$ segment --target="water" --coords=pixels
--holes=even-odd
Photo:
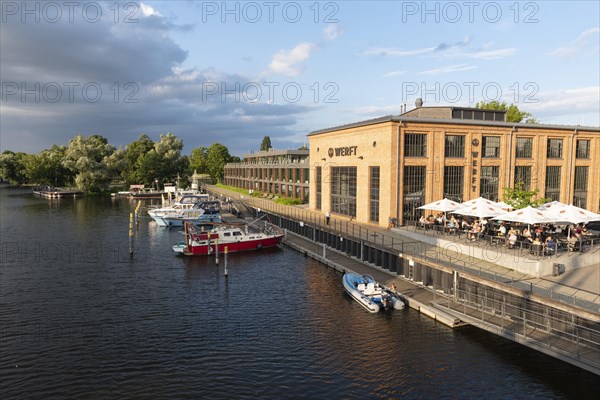
[[[600,392],[600,380],[596,376],[511,342],[470,327],[452,330],[410,309],[371,316],[342,292],[341,275],[285,247],[254,253],[229,255],[229,278],[213,259],[176,257],[169,246],[183,237],[176,231],[159,228],[145,219],[140,225],[135,258],[128,257],[128,216],[133,206],[128,201],[99,198],[67,199],[56,201],[35,198],[26,190],[0,188],[2,253],[0,271],[0,399],[45,398],[327,398],[531,398],[550,399],[591,397]]]

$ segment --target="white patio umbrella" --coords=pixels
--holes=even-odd
[[[561,206],[556,206],[548,208],[545,212],[553,220],[550,222],[561,223],[568,223],[577,224],[600,220],[600,215],[572,205],[565,205]]]
[[[446,212],[456,210],[462,207],[460,203],[455,202],[444,197],[444,199],[423,205],[417,208],[419,209],[432,210]]]
[[[506,214],[506,211],[499,207],[492,205],[474,205],[470,206],[464,207],[452,212],[455,214],[470,216],[474,216],[479,218],[500,216],[498,215]]]
[[[508,204],[503,201],[495,203],[499,206],[499,207],[505,210],[513,209],[513,207],[512,206]]]
[[[432,210],[436,211],[440,211],[444,212],[444,217],[448,211],[453,211],[458,209],[462,207],[460,203],[455,202],[446,198],[444,199],[423,205],[417,208],[419,209]],[[444,218],[444,225],[446,225],[446,218]]]
[[[520,222],[529,225],[540,223],[552,222],[549,218],[545,211],[529,206],[528,207],[503,214],[493,218],[495,220],[515,222]]]
[[[478,197],[478,198],[461,203],[461,205],[465,207],[474,206],[498,206],[498,203],[497,203],[493,201],[482,197]]]

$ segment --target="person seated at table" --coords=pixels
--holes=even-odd
[[[453,233],[455,232],[457,227],[456,221],[453,216],[448,223],[447,225],[448,231],[448,233]]]
[[[478,237],[478,236],[481,232],[481,227],[479,223],[475,222],[474,221],[471,230],[468,231],[467,239],[470,241],[476,241]]]
[[[425,228],[425,227],[427,223],[427,221],[423,215],[419,218],[418,225],[424,228]]]
[[[503,221],[500,226],[498,230],[498,236],[505,237],[506,237],[507,233],[507,229],[504,221]]]
[[[568,246],[568,250],[569,252],[573,252],[575,249],[576,244],[578,243],[580,239],[575,232],[571,231],[571,235],[567,237]]]
[[[531,232],[527,226],[523,231],[522,234],[523,237],[527,240],[532,240],[531,237]]]
[[[547,252],[550,253],[554,253],[556,249],[556,243],[553,238],[553,237],[549,235],[546,239],[545,242],[545,247]]]
[[[470,230],[471,226],[470,225],[466,219],[463,219],[462,223],[461,224],[461,230],[462,228],[465,232],[466,231]]]
[[[543,244],[538,236],[533,241],[532,243],[531,250],[532,253],[540,253],[543,247]]]
[[[511,229],[508,234],[508,238],[507,245],[509,249],[515,248],[514,247],[518,239],[517,236],[516,231],[515,229]]]

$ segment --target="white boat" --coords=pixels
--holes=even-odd
[[[203,208],[198,206],[201,203],[209,200],[209,196],[206,194],[202,195],[190,195],[184,196],[178,201],[169,206],[157,208],[148,211],[148,213],[159,226],[171,226],[174,224],[168,220],[170,218],[185,219],[193,219],[203,215],[205,211]]]
[[[351,272],[346,272],[343,277],[343,284],[345,291],[364,308],[371,313],[376,313],[382,310],[387,310],[392,308],[397,309],[403,309],[405,305],[401,298],[376,282],[372,276],[367,274],[361,275]]]

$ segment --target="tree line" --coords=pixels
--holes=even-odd
[[[101,135],[77,136],[69,141],[67,145],[54,145],[36,154],[30,154],[8,150],[0,154],[0,178],[14,185],[31,184],[57,186],[73,186],[87,193],[106,191],[111,183],[138,184],[153,185],[156,180],[161,183],[174,182],[179,178],[185,182],[192,173],[208,174],[215,183],[223,182],[225,164],[229,162],[239,162],[240,158],[230,155],[227,147],[219,143],[215,143],[208,147],[193,148],[190,156],[181,154],[183,147],[183,141],[170,133],[160,135],[160,140],[155,142],[145,134],[123,148],[118,148],[109,144],[107,139]]]

